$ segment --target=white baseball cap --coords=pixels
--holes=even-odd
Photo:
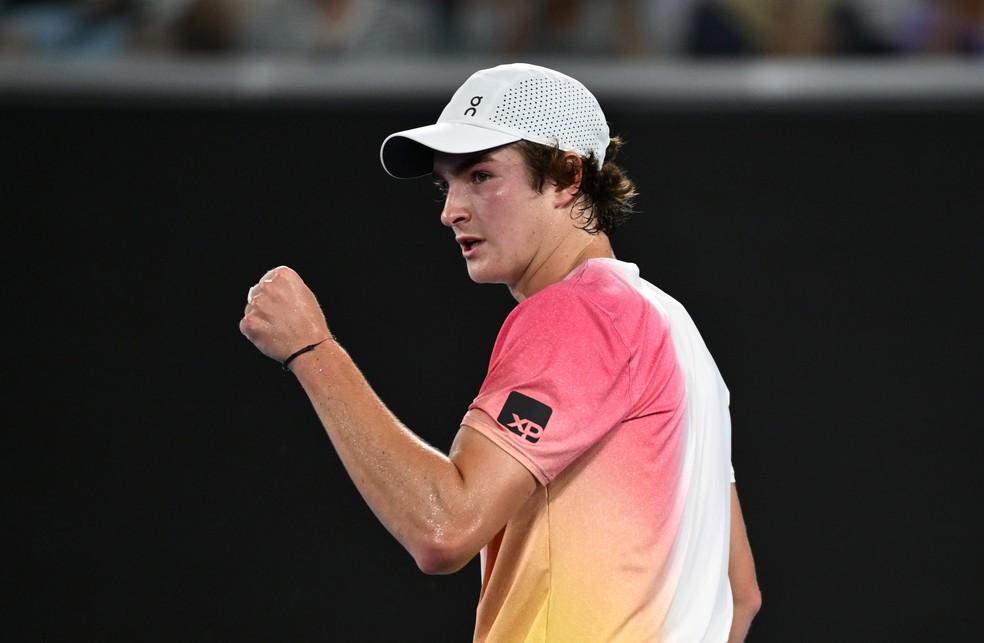
[[[515,142],[522,139],[575,152],[584,157],[593,152],[599,169],[603,164],[610,137],[609,127],[597,99],[577,80],[554,70],[524,63],[512,63],[474,72],[456,91],[435,124],[393,133],[385,139],[380,150],[381,163],[389,174],[397,178],[415,178],[431,174],[434,151],[449,153],[472,153]]]

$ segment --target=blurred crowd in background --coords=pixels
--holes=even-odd
[[[274,55],[314,59],[346,57],[491,54],[512,58],[540,54],[624,57],[849,56],[924,55],[977,56],[984,54],[984,0],[338,0],[0,0],[0,56],[109,57],[131,55]]]

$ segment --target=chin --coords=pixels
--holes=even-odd
[[[496,283],[492,280],[480,269],[473,268],[469,266],[467,271],[470,279],[475,283],[481,284],[488,283]]]
[[[480,264],[471,262],[467,264],[467,270],[470,278],[474,283],[483,284],[501,284],[509,282],[504,276],[489,268]]]

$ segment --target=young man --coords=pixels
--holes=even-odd
[[[261,351],[291,368],[307,393],[347,471],[379,519],[428,574],[457,571],[481,551],[483,580],[475,631],[477,641],[715,641],[742,640],[759,602],[754,569],[730,476],[728,392],[692,321],[679,303],[639,277],[636,266],[615,260],[607,234],[629,214],[635,187],[611,160],[621,142],[610,139],[607,123],[595,97],[576,80],[544,68],[515,63],[477,72],[458,89],[436,124],[395,134],[382,143],[381,160],[390,175],[409,178],[433,173],[446,197],[441,222],[453,232],[473,281],[505,284],[519,303],[505,321],[494,347],[486,380],[464,417],[448,457],[422,442],[390,413],[331,334],[313,294],[290,268],[275,268],[250,289],[240,329]]]

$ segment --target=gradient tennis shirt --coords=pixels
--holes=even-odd
[[[475,641],[609,641],[724,642],[728,636],[733,602],[727,574],[730,520],[730,422],[727,389],[691,318],[679,303],[640,277],[637,266],[612,259],[591,259],[570,274],[517,305],[507,318],[496,341],[485,382],[461,423],[480,432],[520,462],[540,481],[535,492],[482,552],[482,585],[475,630]]]

